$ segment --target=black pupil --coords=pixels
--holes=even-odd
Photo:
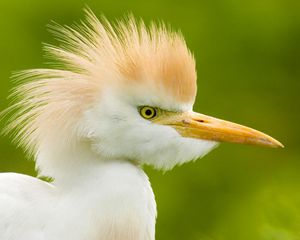
[[[147,116],[151,116],[153,112],[151,111],[153,110],[147,109],[145,112],[145,113]]]

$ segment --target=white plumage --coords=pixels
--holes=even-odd
[[[112,26],[104,18],[100,21],[88,10],[88,20],[75,28],[63,27],[54,27],[56,36],[62,41],[62,47],[46,46],[47,50],[58,63],[60,67],[53,69],[40,69],[24,71],[17,76],[22,80],[12,95],[15,99],[13,105],[1,114],[8,117],[8,124],[5,133],[12,133],[14,140],[34,157],[39,174],[53,178],[53,182],[49,183],[24,175],[12,173],[0,173],[0,240],[155,240],[156,203],[148,178],[141,168],[145,164],[160,169],[168,170],[177,165],[199,158],[215,147],[217,141],[225,141],[274,146],[280,146],[280,143],[268,136],[252,129],[192,112],[196,91],[196,76],[194,59],[180,34],[170,32],[164,25],[158,26],[153,23],[148,30],[142,22],[138,23],[131,17]]]

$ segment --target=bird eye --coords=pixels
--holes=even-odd
[[[145,106],[141,107],[140,107],[139,111],[141,116],[146,119],[148,120],[152,119],[156,117],[158,113],[158,109],[153,107]]]

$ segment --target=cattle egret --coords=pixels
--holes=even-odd
[[[86,20],[72,27],[55,25],[50,28],[60,42],[60,46],[45,45],[45,51],[56,64],[50,69],[27,70],[17,74],[18,84],[12,94],[13,104],[1,114],[8,120],[4,133],[12,135],[14,141],[35,159],[39,176],[49,176],[54,180],[50,183],[29,176],[13,173],[0,173],[0,240],[155,240],[156,204],[148,178],[142,169],[142,165],[150,165],[157,169],[170,170],[175,166],[200,158],[216,146],[217,142],[232,142],[273,147],[283,147],[279,142],[265,134],[247,127],[194,112],[192,110],[196,94],[196,80],[195,61],[180,33],[173,32],[162,23],[152,24],[147,28],[142,21],[138,21],[130,16],[111,25],[103,16],[100,20],[88,9]]]

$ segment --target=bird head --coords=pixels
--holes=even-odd
[[[197,90],[195,61],[181,34],[170,30],[163,24],[152,24],[148,27],[141,21],[136,20],[130,16],[111,25],[105,18],[97,19],[91,11],[87,11],[87,21],[72,27],[55,25],[50,28],[61,43],[59,47],[46,45],[46,52],[56,63],[55,68],[27,70],[16,75],[21,81],[12,94],[16,101],[7,111],[11,116],[6,132],[14,131],[14,140],[28,151],[37,155],[44,149],[54,145],[66,147],[84,145],[93,153],[104,159],[120,159],[150,165],[156,168],[166,170],[178,165],[198,158],[206,154],[220,142],[231,142],[275,147],[282,146],[278,141],[260,132],[247,127],[194,112],[193,107]]]

